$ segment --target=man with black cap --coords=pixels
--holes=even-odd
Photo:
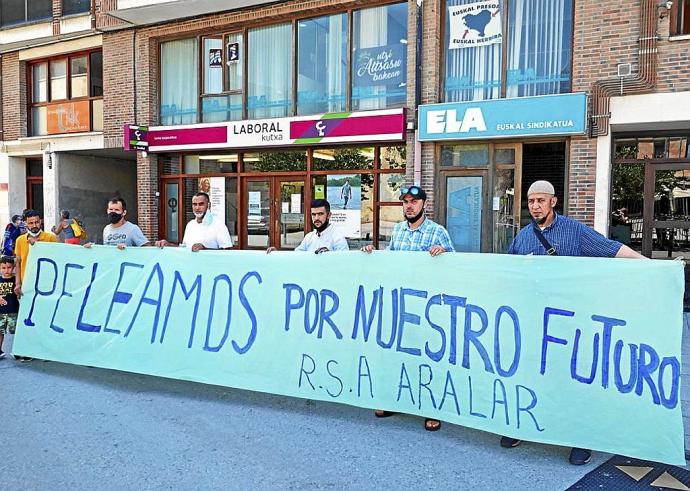
[[[533,183],[527,191],[528,209],[534,221],[519,232],[509,247],[508,253],[522,255],[549,255],[645,259],[642,255],[617,241],[611,240],[576,220],[557,214],[554,208],[557,202],[553,185],[544,179]],[[591,449],[572,448],[569,459],[572,465],[581,465],[589,463],[591,459]],[[500,445],[505,448],[514,448],[520,444],[521,440],[503,436]]]
[[[394,251],[428,251],[432,257],[446,252],[455,252],[448,231],[442,226],[427,218],[425,214],[426,192],[417,185],[401,188],[400,200],[403,201],[403,210],[405,221],[400,222],[395,225],[387,250]],[[424,427],[428,431],[437,431],[441,426],[441,421],[431,418],[426,418]],[[375,410],[375,417],[387,417],[393,415],[393,412],[381,410]],[[370,253],[375,249],[372,244],[362,247],[362,251]]]

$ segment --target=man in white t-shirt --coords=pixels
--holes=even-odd
[[[295,249],[295,251],[304,252],[314,252],[317,254],[327,251],[346,251],[350,249],[346,240],[335,228],[329,221],[331,216],[330,203],[324,199],[312,200],[310,212],[313,228],[314,230],[306,235],[301,242]],[[269,247],[267,252],[271,252],[277,249],[274,247]]]
[[[186,226],[182,242],[181,241],[180,246],[189,248],[193,252],[209,249],[213,250],[224,249],[230,249],[234,246],[228,229],[222,220],[209,212],[210,202],[210,198],[208,194],[203,192],[197,192],[192,199],[192,210],[196,218],[190,221]],[[164,239],[155,242],[158,247],[163,247],[173,245]]]

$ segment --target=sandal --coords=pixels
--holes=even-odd
[[[441,421],[434,419],[430,418],[426,418],[424,424],[424,426],[425,430],[430,431],[438,431],[441,427]]]
[[[383,410],[378,409],[374,411],[374,415],[378,418],[383,418],[392,416],[397,413],[394,412]]]

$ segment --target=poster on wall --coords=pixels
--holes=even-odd
[[[222,49],[216,48],[211,48],[208,53],[209,61],[209,68],[222,68]]]
[[[248,191],[248,215],[261,215],[261,191]]]
[[[225,187],[225,177],[207,177],[203,178],[199,178],[199,191],[208,194],[210,198],[210,210],[213,216],[219,219],[222,219],[225,224],[225,196],[226,192]]]
[[[331,206],[331,222],[344,237],[349,238],[361,238],[361,176],[358,174],[342,175],[327,175],[327,199]]]
[[[227,64],[229,65],[237,63],[240,61],[240,49],[239,42],[232,42],[227,44]]]
[[[472,3],[448,7],[448,14],[450,30],[449,37],[449,49],[454,49],[484,46],[502,42],[502,31],[501,10],[499,1],[492,2],[480,1]]]

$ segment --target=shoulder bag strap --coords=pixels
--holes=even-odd
[[[540,228],[533,221],[532,226],[534,233],[540,242],[546,250],[546,253],[550,256],[556,256],[558,255],[556,250],[548,241],[544,236]]]

